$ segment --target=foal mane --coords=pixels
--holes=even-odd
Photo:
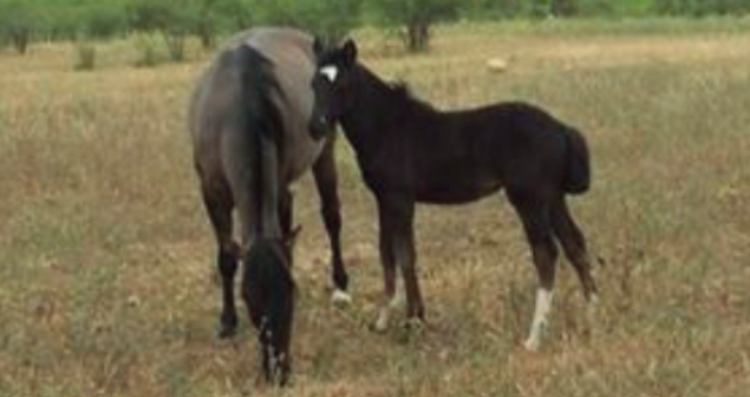
[[[400,80],[392,82],[387,82],[383,80],[363,65],[357,64],[365,83],[369,85],[377,94],[379,103],[387,103],[387,108],[396,115],[408,114],[413,115],[427,113],[435,113],[436,109],[430,104],[425,101],[414,96],[409,86],[404,82]]]

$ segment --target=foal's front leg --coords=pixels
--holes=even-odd
[[[415,270],[416,257],[414,243],[413,223],[414,217],[414,202],[410,199],[398,196],[399,197],[380,197],[378,201],[380,224],[380,241],[381,261],[383,266],[385,290],[385,301],[380,311],[376,326],[377,330],[382,331],[387,328],[391,310],[402,305],[402,297],[397,293],[396,276],[396,266],[401,268],[407,300],[407,317],[422,320],[424,316],[424,310]]]
[[[326,145],[321,155],[313,166],[313,172],[316,185],[321,201],[321,212],[329,239],[331,248],[332,276],[335,288],[332,298],[333,304],[347,304],[351,302],[351,297],[347,291],[348,285],[348,275],[345,269],[341,253],[340,236],[341,226],[340,203],[338,193],[336,168],[334,158],[334,142],[332,138]]]

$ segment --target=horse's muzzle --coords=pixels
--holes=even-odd
[[[328,117],[324,116],[320,116],[311,120],[309,126],[310,133],[313,138],[317,140],[321,139],[327,136],[334,131],[334,125]]]

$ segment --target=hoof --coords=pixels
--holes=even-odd
[[[377,333],[382,334],[386,333],[388,329],[388,324],[385,322],[380,321],[376,321],[371,327],[372,330]]]
[[[227,324],[222,322],[219,326],[217,333],[218,339],[226,339],[231,338],[235,336],[237,332],[237,324]]]
[[[426,328],[424,320],[417,317],[415,317],[407,320],[402,323],[402,327],[407,330],[411,332],[415,332],[419,333],[423,332]]]
[[[369,328],[372,332],[379,334],[384,334],[386,333],[388,329],[388,325],[383,323],[379,321],[375,321],[377,322],[371,324]]]
[[[528,351],[531,352],[538,352],[540,347],[540,343],[539,340],[538,340],[530,338],[523,343],[524,348]]]
[[[335,289],[332,295],[331,300],[332,305],[336,307],[345,307],[351,305],[352,301],[351,295],[344,291],[339,289]]]
[[[384,333],[387,331],[389,322],[390,314],[390,310],[387,306],[381,308],[377,319],[372,326],[373,330],[378,333]]]

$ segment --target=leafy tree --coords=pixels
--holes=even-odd
[[[207,49],[213,47],[215,43],[215,38],[217,27],[217,22],[218,16],[216,10],[216,6],[221,0],[198,0],[196,6],[195,11],[199,17],[195,21],[195,32],[200,38],[203,47]]]
[[[430,28],[435,22],[452,19],[458,16],[460,0],[375,0],[373,3],[381,21],[387,25],[397,27],[405,42],[407,49],[414,52],[427,50],[429,45]]]
[[[257,11],[253,18],[257,23],[292,26],[307,30],[331,40],[339,40],[351,31],[359,23],[359,19],[362,0],[253,0],[253,9]]]
[[[255,5],[252,3],[256,0],[217,0],[213,8],[216,18],[217,26],[219,30],[237,31],[249,28],[252,24]]]
[[[197,30],[199,18],[197,14],[194,1],[186,0],[159,1],[155,0],[132,0],[129,4],[130,21],[133,28],[141,31],[161,34],[167,45],[172,60],[179,61],[184,60],[184,53],[186,37]]]
[[[462,17],[473,20],[493,20],[511,18],[520,15],[523,5],[524,0],[466,0],[460,3],[460,12]]]
[[[44,25],[41,8],[36,4],[32,2],[20,0],[0,0],[0,35],[5,43],[9,42],[19,53],[25,54],[34,34]]]
[[[668,15],[682,15],[703,16],[713,14],[717,14],[721,15],[728,14],[742,14],[750,12],[750,3],[746,0],[653,0],[655,11],[661,14]]]
[[[125,9],[122,5],[114,3],[96,2],[83,6],[79,8],[79,13],[82,24],[81,29],[86,36],[94,38],[110,38],[127,30],[128,22],[127,14]]]

